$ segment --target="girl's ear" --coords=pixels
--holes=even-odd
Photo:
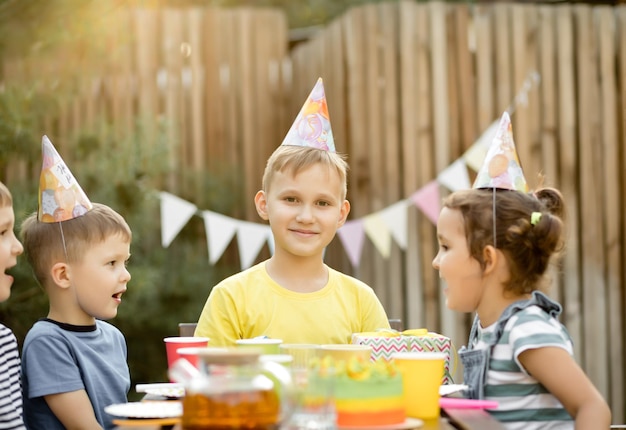
[[[266,194],[264,190],[260,190],[256,193],[254,201],[256,209],[258,214],[260,218],[267,221],[269,218],[267,211],[267,203]]]
[[[491,274],[495,271],[498,261],[499,255],[495,247],[491,245],[487,245],[483,250],[483,259],[485,267],[484,272],[485,276]]]
[[[54,284],[62,288],[67,288],[70,286],[69,265],[63,262],[56,262],[52,267],[50,271],[51,278]]]

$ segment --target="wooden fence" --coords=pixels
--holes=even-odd
[[[216,162],[242,166],[244,197],[237,212],[227,215],[258,222],[252,203],[267,157],[280,142],[318,76],[323,76],[337,149],[348,154],[351,167],[349,190],[353,219],[367,216],[407,197],[431,181],[465,152],[511,103],[532,72],[540,76],[540,82],[514,103],[513,128],[517,148],[531,187],[538,185],[535,174],[544,173],[547,184],[559,187],[567,198],[569,238],[564,259],[551,294],[564,304],[563,320],[574,339],[577,358],[611,405],[616,423],[625,421],[624,318],[626,279],[626,24],[626,7],[577,5],[416,3],[409,0],[368,5],[352,9],[289,53],[287,24],[281,12],[269,9],[116,10],[110,21],[105,57],[85,61],[71,57],[6,61],[3,66],[5,82],[39,79],[62,79],[78,69],[84,72],[76,84],[76,97],[66,101],[59,115],[49,120],[57,126],[56,145],[62,147],[75,130],[105,113],[115,120],[121,134],[132,129],[136,117],[165,117],[173,164],[179,171],[207,169]],[[415,207],[409,209],[408,249],[392,245],[390,258],[383,258],[367,239],[358,269],[352,267],[338,239],[327,250],[327,263],[370,283],[392,317],[403,319],[407,327],[425,327],[450,335],[457,347],[465,343],[469,318],[447,311],[441,297],[439,280],[430,263],[437,250],[434,225]],[[203,192],[173,175],[166,185],[170,191],[188,196]],[[14,166],[3,175],[17,181],[22,170]]]

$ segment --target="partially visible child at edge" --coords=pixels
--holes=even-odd
[[[25,429],[22,414],[22,399],[20,369],[20,361],[17,340],[11,329],[0,323],[0,429]],[[6,272],[17,264],[17,256],[23,252],[23,247],[14,234],[15,218],[13,208],[12,195],[6,186],[0,181],[0,268],[2,275],[0,282],[0,303],[9,300],[13,278]]]
[[[432,264],[445,282],[446,305],[450,309],[461,312],[477,312],[467,345],[458,352],[464,367],[464,383],[470,386],[468,397],[498,401],[499,407],[489,412],[509,429],[609,429],[611,414],[606,402],[574,359],[571,339],[566,329],[557,319],[562,307],[539,291],[545,284],[545,275],[552,258],[563,246],[563,201],[561,193],[552,188],[542,188],[533,193],[518,191],[513,187],[509,189],[475,189],[454,192],[444,200],[437,226],[439,251]],[[499,159],[489,167],[493,176]]]
[[[131,276],[125,266],[130,256],[131,230],[123,217],[106,205],[90,202],[76,183],[74,189],[83,194],[76,199],[85,204],[68,219],[61,221],[48,220],[40,205],[40,211],[29,216],[22,224],[21,236],[28,260],[38,281],[50,299],[48,316],[37,321],[26,335],[22,355],[22,368],[25,422],[29,429],[44,429],[48,430],[69,428],[114,429],[111,417],[103,410],[108,405],[127,402],[130,378],[127,362],[127,348],[124,336],[116,327],[104,321],[115,317]],[[44,150],[44,156],[57,157],[56,164],[62,161],[50,143]],[[46,182],[50,183],[50,172],[46,172]]]
[[[346,200],[348,167],[343,157],[335,152],[322,82],[320,78],[282,144],[268,159],[263,178],[262,188],[255,196],[256,209],[261,219],[269,221],[275,245],[274,253],[269,259],[224,280],[213,288],[200,316],[195,335],[209,337],[211,345],[233,345],[236,340],[261,336],[280,339],[285,343],[311,343],[315,344],[350,343],[352,333],[388,328],[389,324],[385,311],[371,287],[326,265],[323,260],[324,250],[347,219],[351,204]],[[300,121],[309,121],[310,126],[298,127]],[[315,135],[302,136],[297,133],[305,131]]]

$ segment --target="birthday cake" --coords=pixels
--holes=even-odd
[[[403,395],[403,387],[401,375],[393,363],[382,360],[371,362],[353,358],[347,362],[341,362],[335,363],[335,401],[338,427],[351,427],[389,425],[404,423],[406,418],[406,412]]]

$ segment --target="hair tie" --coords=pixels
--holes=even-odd
[[[540,212],[532,212],[531,215],[530,219],[530,223],[534,226],[539,222],[542,216],[542,213]]]

